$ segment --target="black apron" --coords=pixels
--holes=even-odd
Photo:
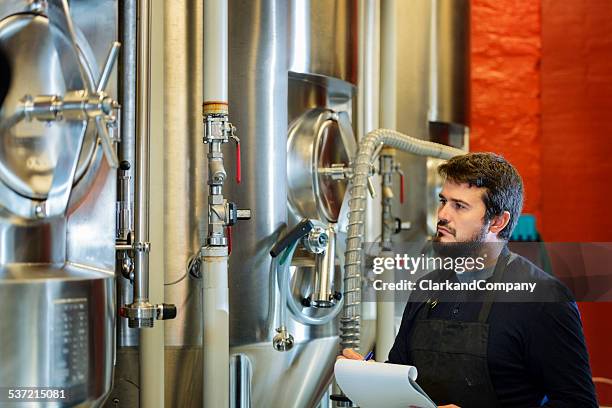
[[[487,293],[480,310],[478,322],[463,322],[451,320],[429,319],[429,312],[435,304],[430,300],[421,307],[416,316],[409,347],[413,363],[418,369],[417,382],[437,405],[455,404],[462,408],[487,408],[500,406],[491,381],[487,360],[487,352],[489,329],[487,321],[494,298],[493,291]],[[499,283],[510,257],[509,250],[505,246],[497,260],[492,280]]]

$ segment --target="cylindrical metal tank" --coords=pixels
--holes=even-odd
[[[203,124],[201,115],[203,68],[202,64],[203,38],[202,0],[181,0],[164,3],[164,46],[165,94],[164,109],[165,129],[163,199],[165,209],[164,214],[164,252],[165,287],[165,301],[176,304],[179,311],[175,320],[165,321],[166,407],[202,407],[202,370],[201,366],[202,324],[201,282],[187,273],[190,258],[198,254],[205,231],[207,211],[206,193],[209,188],[206,184],[207,176],[206,148],[202,142]]]
[[[394,37],[402,39],[395,46],[397,64],[396,91],[392,96],[395,107],[393,113],[398,131],[417,138],[446,144],[463,149],[468,148],[469,124],[469,60],[470,0],[413,0],[409,2],[395,1],[395,10],[391,10],[397,21]],[[398,151],[397,159],[406,175],[406,197],[403,206],[396,199],[392,206],[392,214],[411,224],[410,229],[399,234],[393,241],[420,242],[435,233],[436,215],[440,182],[437,175],[438,159],[423,158]],[[401,316],[405,298],[396,299],[396,316]]]
[[[356,77],[356,25],[357,1],[257,1],[231,0],[230,5],[230,120],[236,125],[241,142],[243,155],[243,180],[241,185],[228,183],[227,196],[241,206],[253,210],[253,219],[236,225],[234,237],[242,237],[235,241],[230,259],[230,326],[231,352],[235,357],[234,378],[244,378],[240,384],[233,384],[232,406],[241,406],[249,399],[252,406],[281,407],[309,407],[317,404],[330,381],[338,345],[337,326],[331,323],[320,326],[303,325],[290,318],[289,329],[295,340],[293,349],[283,352],[275,351],[271,342],[279,323],[277,316],[279,305],[274,275],[271,271],[269,251],[285,225],[294,223],[296,219],[288,218],[287,153],[287,131],[291,122],[312,108],[321,107],[320,115],[331,107],[352,114],[351,98]],[[300,263],[305,259],[297,256],[292,281],[294,293],[307,292],[313,276],[313,265]],[[321,127],[336,137],[335,124]],[[227,169],[233,169],[233,160],[228,160]]]
[[[289,70],[298,73],[314,74],[342,80],[354,84],[358,82],[358,0],[289,0],[289,27],[290,31],[289,58]]]
[[[40,406],[99,406],[110,391],[114,358],[116,309],[114,276],[115,258],[115,173],[105,162],[92,121],[86,129],[85,122],[9,122],[21,98],[27,95],[64,95],[66,91],[82,89],[98,77],[98,67],[102,63],[115,36],[117,11],[114,1],[103,1],[95,3],[72,2],[70,10],[74,22],[80,58],[88,67],[85,79],[81,75],[66,27],[46,18],[46,2],[4,1],[0,7],[0,44],[13,67],[13,77],[9,94],[0,112],[0,295],[0,304],[6,313],[0,321],[0,388],[49,387],[65,390],[65,398],[40,403]],[[38,209],[30,216],[23,213],[24,208]],[[116,96],[114,83],[107,90],[112,97]]]
[[[403,23],[398,24],[395,35],[403,41],[396,43],[397,61],[397,90],[395,94],[397,131],[422,139],[439,142],[462,148],[467,140],[469,120],[469,0],[415,0],[410,2],[396,1],[396,18]],[[411,224],[411,229],[401,234],[402,239],[416,241],[422,239],[429,234],[428,225],[435,216],[437,193],[433,194],[426,180],[434,178],[435,165],[427,166],[427,159],[400,153],[398,158],[405,173],[411,175],[407,179],[406,205],[393,204],[393,213]]]

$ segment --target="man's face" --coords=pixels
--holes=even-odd
[[[435,242],[449,243],[454,242],[483,242],[488,240],[488,235],[491,234],[488,230],[489,224],[484,222],[484,217],[486,208],[483,201],[483,195],[486,189],[473,186],[471,187],[466,183],[457,183],[447,180],[444,184],[441,193],[439,194],[440,202],[438,209],[438,217],[437,232],[434,238]]]

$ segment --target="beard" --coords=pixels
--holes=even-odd
[[[435,254],[441,257],[459,258],[462,257],[477,257],[482,253],[485,245],[485,239],[489,226],[487,222],[482,227],[466,240],[461,242],[442,242],[439,233],[436,233],[432,241],[432,248]]]

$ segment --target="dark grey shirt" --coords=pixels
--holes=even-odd
[[[492,306],[488,321],[490,327],[487,354],[490,376],[501,405],[505,407],[598,407],[578,308],[564,285],[521,256],[517,256],[509,264],[505,272],[503,281],[531,281],[541,283],[540,290],[553,291],[563,296],[555,295],[556,301],[536,302],[527,301],[515,302],[496,302]],[[412,361],[409,351],[409,344],[415,316],[420,307],[430,307],[429,318],[463,321],[476,321],[483,302],[458,302],[446,301],[440,302],[432,308],[422,302],[409,302],[404,312],[399,332],[389,355],[389,363],[410,365]],[[491,274],[483,271],[485,278]]]

